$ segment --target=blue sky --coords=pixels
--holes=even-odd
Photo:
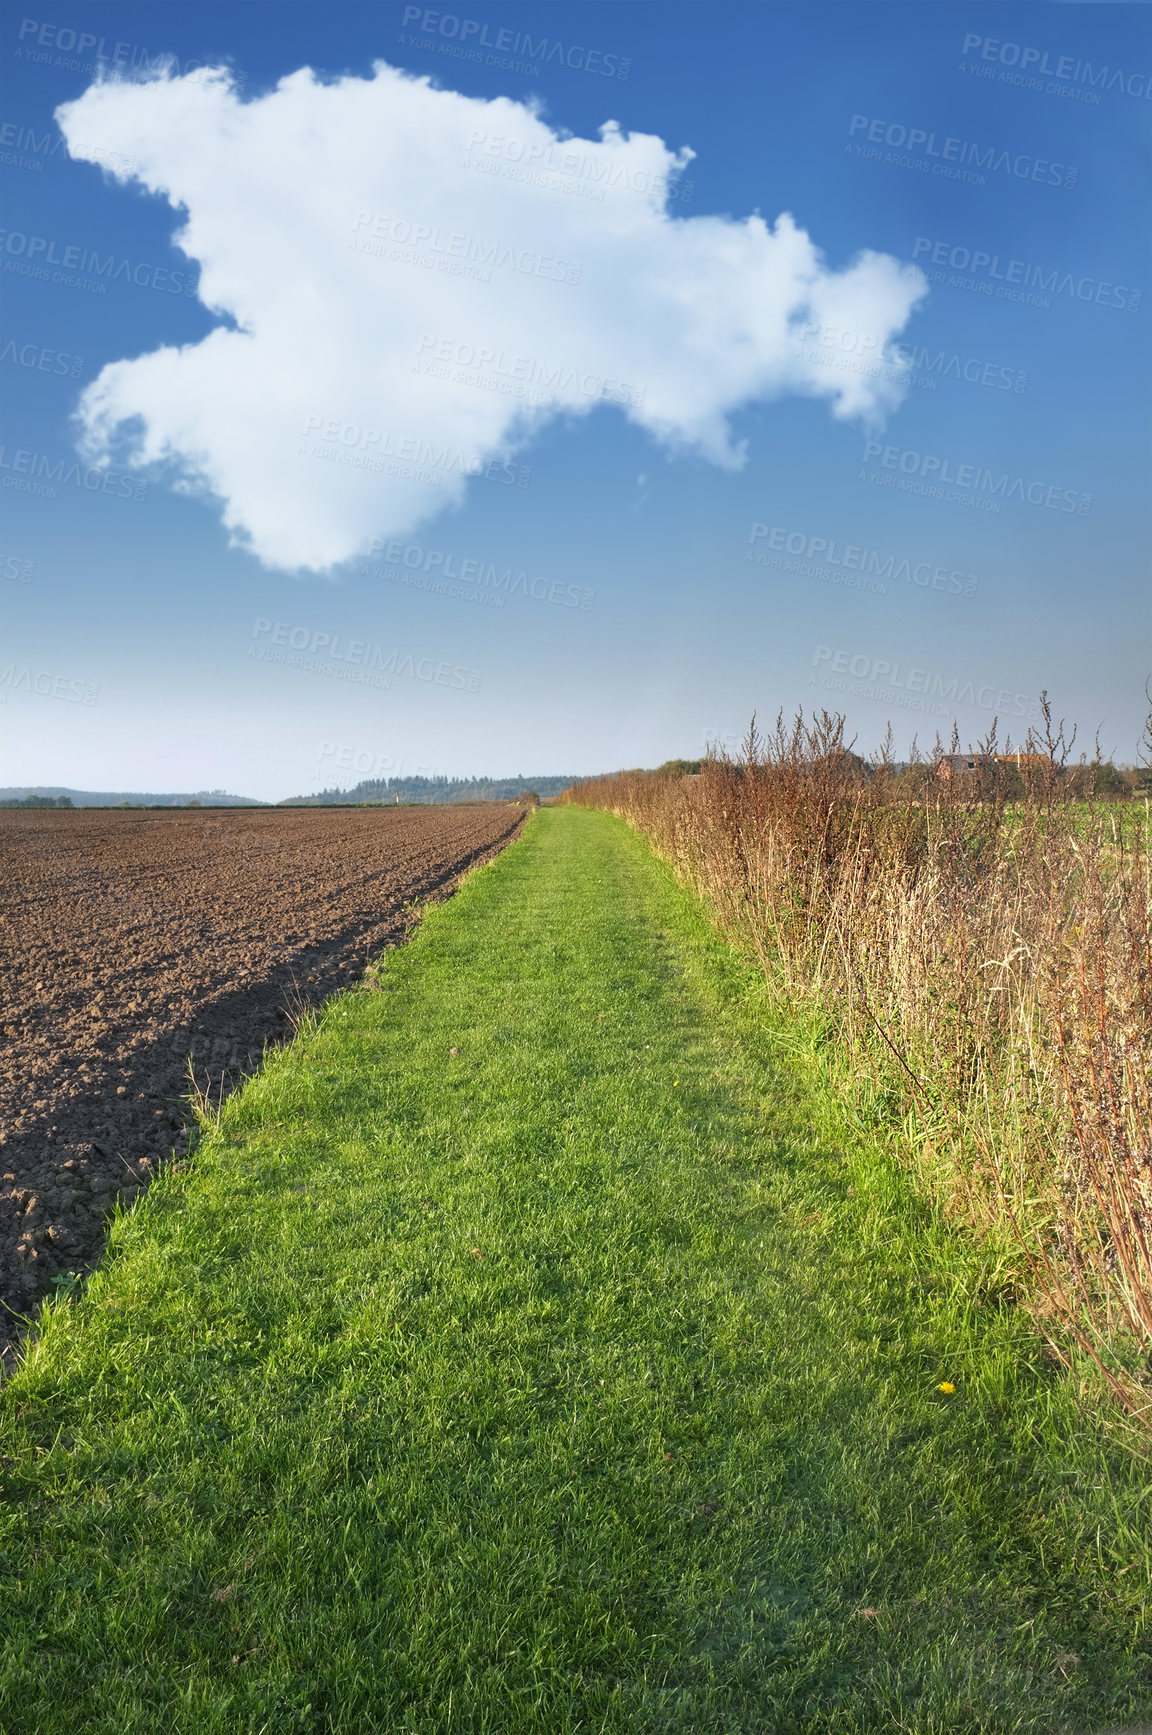
[[[865,749],[892,723],[899,747],[959,724],[962,739],[1026,729],[1041,689],[1120,761],[1133,760],[1149,666],[1149,161],[1152,30],[1145,6],[472,5],[458,11],[344,4],[13,7],[3,23],[3,513],[0,783],[155,789],[222,787],[271,799],[370,774],[596,771],[735,743],[753,710],[841,707]],[[163,89],[120,84],[88,97],[97,54],[135,77],[173,55]],[[508,383],[551,389],[562,375],[567,396],[516,420]],[[619,123],[624,183],[603,180],[607,121]],[[452,277],[444,262],[505,255],[505,267]],[[426,91],[372,72],[379,62],[433,83]],[[785,212],[810,241],[793,245],[775,225]],[[189,213],[197,257],[173,243]],[[203,67],[232,70],[225,95]]]

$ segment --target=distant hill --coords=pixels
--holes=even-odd
[[[446,804],[480,800],[512,800],[534,790],[543,800],[560,793],[578,780],[575,776],[484,778],[414,777],[363,781],[347,791],[332,787],[315,794],[288,798],[275,805],[285,806],[384,803]],[[271,805],[221,790],[201,790],[194,793],[99,791],[78,790],[61,786],[13,786],[0,788],[0,805],[56,803],[76,807],[114,807],[124,805],[147,807],[220,806],[253,807]]]
[[[179,793],[103,792],[79,790],[56,786],[23,786],[0,788],[0,805],[11,805],[31,797],[48,798],[67,798],[74,807],[102,807],[126,804],[134,806],[186,806],[194,802],[202,806],[258,806],[265,805],[253,799],[231,794],[222,790],[200,791],[191,794]]]
[[[395,803],[444,804],[482,800],[511,800],[532,790],[544,800],[570,787],[578,778],[571,776],[484,778],[414,777],[363,781],[350,790],[328,789],[314,795],[290,797],[278,805],[328,805],[342,803]]]

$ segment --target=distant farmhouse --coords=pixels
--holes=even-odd
[[[975,753],[944,755],[937,768],[937,774],[944,779],[976,773],[1000,764],[1014,767],[1019,770],[1036,770],[1053,765],[1047,754],[1021,751],[990,755]]]

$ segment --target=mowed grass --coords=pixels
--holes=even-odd
[[[1108,1728],[1152,1712],[1147,1467],[1083,1414],[1016,1308],[990,1303],[980,1257],[920,1201],[894,1161],[803,1080],[803,1030],[769,1024],[757,984],[644,844],[612,817],[568,807],[536,813],[522,838],[437,909],[366,987],[332,1001],[318,1022],[231,1102],[185,1172],[164,1176],[115,1228],[105,1264],[78,1296],[49,1308],[36,1349],[0,1396],[3,1500],[0,1726],[9,1731],[215,1732],[577,1731],[1048,1732]]]

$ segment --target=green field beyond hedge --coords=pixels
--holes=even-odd
[[[978,1253],[927,1208],[867,1127],[867,1086],[852,1118],[818,1084],[813,1030],[770,1023],[757,984],[646,845],[610,816],[566,807],[534,813],[522,838],[428,915],[416,935],[234,1097],[184,1173],[168,1173],[115,1228],[103,1267],[81,1293],[50,1308],[37,1349],[0,1395],[2,1671],[0,1727],[13,1732],[542,1732],[1076,1732],[1131,1724],[1152,1713],[1147,1468],[1083,1415],[1019,1309],[992,1303]]]

